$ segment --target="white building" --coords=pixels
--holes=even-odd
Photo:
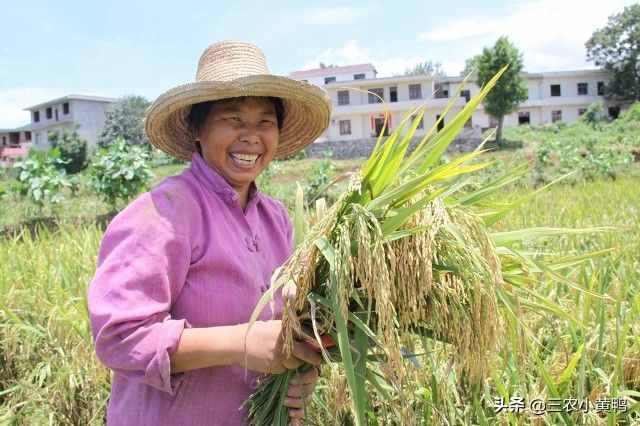
[[[105,122],[107,108],[118,99],[112,98],[78,95],[69,95],[64,97],[48,101],[25,109],[31,113],[31,121],[30,125],[33,148],[40,149],[46,149],[51,147],[48,138],[48,133],[65,129],[77,131],[80,137],[86,140],[90,150],[95,147]]]
[[[389,127],[392,132],[409,111],[423,105],[426,109],[422,125],[416,131],[417,136],[422,135],[432,127],[462,81],[463,77],[447,77],[435,79],[427,76],[402,76],[377,78],[375,69],[370,63],[350,66],[321,68],[290,73],[291,78],[319,85],[325,88],[334,102],[331,123],[328,129],[317,141],[331,141],[365,139],[377,136],[383,126],[385,109],[380,98],[384,100],[389,116]],[[608,80],[608,72],[599,70],[570,71],[537,73],[522,73],[528,87],[529,98],[521,104],[517,111],[505,117],[504,126],[551,123],[556,121],[571,122],[576,120],[592,102],[603,98],[604,85]],[[465,126],[465,135],[480,137],[482,130],[496,125],[480,105]],[[473,82],[468,82],[453,107],[443,121],[445,122],[461,110],[469,99],[478,93],[479,87]],[[620,110],[619,105],[605,102],[610,116],[617,117]],[[376,93],[378,97],[366,91]]]

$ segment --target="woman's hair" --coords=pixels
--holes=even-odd
[[[208,101],[195,104],[192,106],[187,118],[188,123],[194,135],[199,134],[211,109],[214,105],[234,100],[242,101],[249,97],[244,96],[242,97],[232,98],[215,101]],[[258,97],[270,101],[273,103],[276,115],[278,129],[281,130],[282,128],[284,117],[284,106],[281,98],[275,97]],[[196,141],[196,147],[199,153],[202,155],[202,149],[199,141]]]

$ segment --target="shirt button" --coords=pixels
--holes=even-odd
[[[249,237],[245,237],[245,242],[247,247],[249,251],[253,252],[255,249],[255,245],[253,240]]]

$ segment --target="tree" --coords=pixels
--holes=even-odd
[[[65,170],[67,174],[74,174],[79,172],[87,167],[87,142],[79,136],[76,130],[65,129],[61,131],[53,131],[48,134],[48,138],[51,143],[53,148],[58,148],[60,155],[61,163],[60,167]]]
[[[519,104],[527,98],[528,92],[524,80],[520,74],[523,68],[523,62],[522,55],[510,41],[504,36],[498,39],[492,48],[484,48],[482,53],[477,60],[477,84],[481,86],[492,78],[507,63],[509,67],[483,101],[485,111],[499,122],[496,134],[496,142],[499,147],[502,140],[502,132],[504,116],[516,110]]]
[[[467,59],[465,62],[465,66],[462,72],[461,71],[461,76],[465,77],[466,76],[472,72],[477,72],[478,70],[478,65],[480,58],[483,55],[479,54]]]
[[[442,68],[442,64],[439,62],[434,62],[429,60],[422,63],[416,64],[413,68],[409,68],[405,70],[404,75],[407,76],[424,75],[432,77],[444,77],[446,74]]]
[[[127,143],[139,145],[148,145],[148,140],[144,132],[143,120],[147,109],[150,104],[143,96],[126,96],[121,99],[107,111],[105,124],[98,143],[100,147],[105,147],[109,145],[119,138],[123,138]]]
[[[640,101],[640,3],[625,7],[622,13],[610,16],[607,25],[603,28],[596,30],[585,44],[587,52],[587,60],[594,61],[595,65],[602,67],[611,73],[612,77],[609,83],[605,87],[605,93],[609,96],[616,96],[624,99]]]

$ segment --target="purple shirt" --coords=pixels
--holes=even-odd
[[[291,255],[293,240],[292,226],[284,204],[263,194],[252,183],[246,210],[241,209],[235,190],[196,153],[190,167],[177,176],[167,178],[149,192],[142,194],[112,220],[102,238],[96,272],[88,291],[88,308],[98,358],[114,372],[107,416],[108,425],[246,425],[246,408],[239,408],[255,388],[256,374],[239,366],[211,367],[171,375],[169,356],[176,348],[184,328],[234,325],[247,322],[257,302],[269,285],[272,272]],[[274,303],[263,310],[260,320],[279,318],[282,311],[282,296],[278,291]]]

